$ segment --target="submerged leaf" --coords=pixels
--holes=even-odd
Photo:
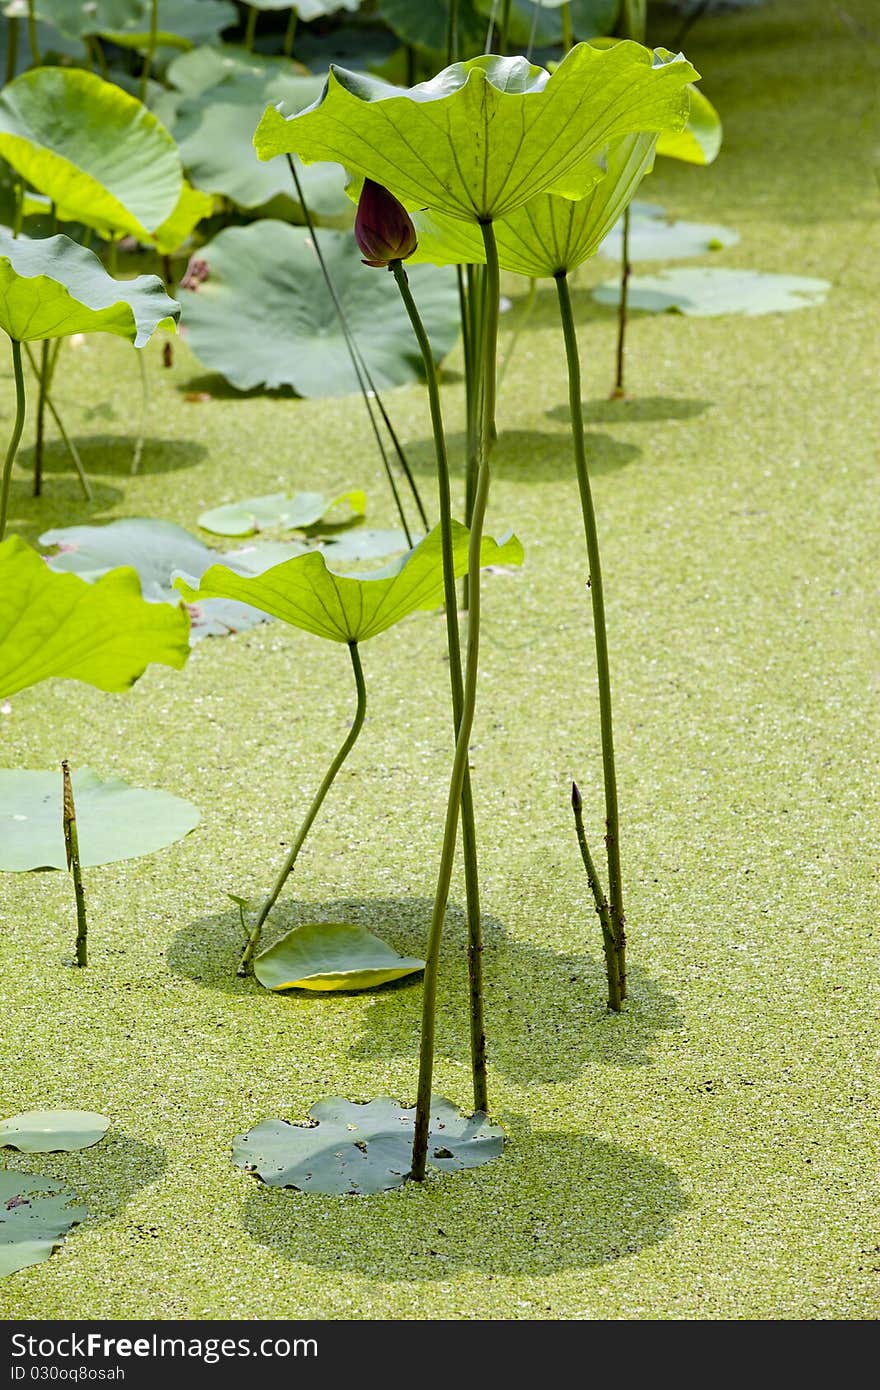
[[[28,1153],[44,1153],[81,1150],[97,1143],[102,1139],[110,1124],[109,1119],[94,1112],[74,1110],[37,1110],[22,1113],[0,1122],[0,1148],[7,1147]]]
[[[296,927],[254,959],[255,977],[268,989],[276,991],[298,988],[316,991],[356,991],[370,989],[425,969],[425,960],[401,956],[382,940],[361,926],[334,922],[306,924]]]
[[[266,1120],[233,1142],[233,1162],[268,1185],[318,1193],[364,1195],[400,1187],[411,1169],[415,1107],[404,1107],[390,1097],[383,1096],[362,1104],[335,1097],[320,1101],[311,1107],[307,1124],[293,1124],[279,1120]],[[466,1115],[446,1099],[436,1097],[431,1099],[428,1147],[428,1166],[447,1171],[477,1167],[500,1156],[503,1150],[504,1132],[482,1113]]]
[[[200,819],[200,811],[192,803],[164,791],[134,788],[115,776],[103,780],[87,766],[72,773],[81,866],[88,867],[139,857],[171,845],[192,831]],[[61,779],[58,772],[0,768],[0,870],[18,872],[44,868],[65,869],[67,860],[62,824]]]
[[[322,522],[331,525],[338,525],[344,520],[353,520],[363,516],[366,510],[366,499],[363,491],[355,489],[329,499],[322,494],[306,492],[296,494],[292,497],[282,493],[249,498],[212,509],[201,514],[198,519],[199,526],[213,534],[234,537],[244,537],[268,529],[291,531],[313,528]]]
[[[340,642],[364,641],[384,631],[415,610],[437,607],[443,600],[443,571],[441,535],[439,525],[402,559],[380,573],[361,576],[336,575],[328,569],[323,553],[313,552],[295,558],[249,579],[216,564],[203,575],[198,589],[179,578],[175,584],[189,602],[212,597],[227,597],[246,602],[300,629]],[[487,537],[482,540],[481,564],[519,565],[522,561],[522,547],[514,536],[500,544]],[[453,521],[453,558],[456,577],[467,572],[469,533],[465,527]]]
[[[107,691],[127,690],[153,661],[181,669],[189,654],[189,621],[185,608],[147,603],[142,597],[137,573],[131,568],[115,569],[91,585],[74,575],[52,573],[40,556],[15,535],[0,543],[0,699],[51,677],[77,679]]]
[[[683,268],[661,272],[654,276],[634,277],[629,281],[628,300],[630,308],[655,312],[674,311],[689,316],[714,316],[726,314],[756,315],[812,307],[822,303],[830,286],[829,282],[816,278],[742,270],[715,268]],[[615,282],[599,285],[593,292],[594,299],[603,304],[616,305],[619,301],[619,287]]]
[[[72,1227],[84,1220],[88,1213],[84,1207],[75,1205],[76,1196],[49,1179],[12,1170],[0,1170],[0,1279],[25,1267],[44,1262],[61,1245],[65,1236]]]
[[[13,339],[26,342],[90,332],[107,332],[126,338],[137,347],[143,347],[157,328],[174,329],[180,314],[180,305],[166,296],[162,282],[152,274],[120,282],[110,277],[95,254],[62,234],[33,242],[0,229],[0,325]]]

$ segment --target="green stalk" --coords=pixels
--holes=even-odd
[[[28,26],[29,40],[32,58],[32,66],[37,67],[41,65],[41,58],[38,45],[36,16],[35,9],[35,0],[28,0]]]
[[[570,51],[574,45],[574,38],[570,3],[564,3],[561,8],[562,40],[563,48],[566,53]]]
[[[132,458],[131,475],[135,476],[139,470],[145,439],[147,416],[149,404],[149,385],[143,349],[136,349],[140,377],[141,391],[141,406],[138,433]]]
[[[84,496],[87,501],[92,501],[91,488],[76,446],[69,437],[53,401],[49,389],[46,393],[46,405],[53,418],[77,472]],[[40,370],[35,360],[28,344],[23,344],[34,376],[39,380]]]
[[[247,51],[253,51],[255,39],[258,11],[255,6],[249,4],[246,30],[244,40],[244,46]]]
[[[41,346],[34,460],[33,497],[41,497],[45,428],[45,412],[49,375],[49,340],[43,339]]]
[[[626,999],[626,941],[619,843],[619,817],[613,734],[611,688],[601,564],[597,528],[586,457],[582,407],[580,361],[574,320],[566,272],[560,272],[555,276],[568,365],[570,407],[573,445],[588,556],[596,655],[606,816],[606,846],[608,867],[610,916],[616,949],[621,1000]]]
[[[16,394],[16,413],[12,433],[5,458],[0,493],[0,542],[5,537],[8,508],[8,502],[12,470],[24,426],[26,406],[25,390],[21,348],[21,341],[11,338],[11,343]]]
[[[157,45],[158,15],[158,0],[151,0],[150,21],[150,28],[147,51],[145,55],[144,66],[142,71],[140,89],[140,99],[145,105],[147,97],[149,80],[151,73]]]
[[[461,726],[463,699],[463,678],[453,548],[451,494],[446,437],[430,342],[411,291],[403,263],[398,260],[390,265],[421,351],[426,370],[437,468],[443,563],[444,592],[453,710],[454,732],[457,739]],[[483,950],[476,837],[470,770],[466,766],[462,786],[461,811],[467,906],[471,1050],[475,1110],[486,1112],[488,1108],[483,996],[482,957]]]
[[[293,47],[297,26],[297,11],[292,7],[290,14],[283,42],[283,55],[292,59],[293,51]]]
[[[19,17],[13,16],[7,20],[7,45],[5,79],[5,83],[12,81],[16,74],[18,51],[19,29]]]
[[[620,291],[618,317],[618,335],[616,361],[616,380],[611,399],[624,399],[626,394],[624,382],[625,370],[625,341],[628,313],[628,288],[631,271],[629,255],[630,235],[630,209],[629,204],[624,211],[622,223],[622,250]]]
[[[459,0],[449,0],[447,28],[447,66],[452,65],[458,59],[458,36]]]
[[[354,745],[362,728],[366,711],[366,688],[356,640],[348,643],[357,691],[357,707],[355,717],[348,734],[330,765],[321,783],[274,885],[260,910],[256,923],[250,931],[245,949],[240,960],[237,973],[244,978],[249,972],[252,959],[260,940],[262,928],[284,885],[294,866],[312,825],[335,778]]]
[[[481,224],[486,253],[487,307],[482,360],[483,394],[479,465],[468,551],[470,607],[462,709],[448,796],[442,851],[427,950],[423,992],[421,1047],[411,1172],[411,1179],[423,1182],[426,1171],[435,1042],[437,992],[440,948],[455,854],[459,816],[476,705],[481,609],[481,554],[482,536],[490,485],[491,425],[494,419],[495,376],[500,289],[497,249],[491,221]]]
[[[503,0],[503,2],[500,25],[500,39],[499,52],[501,56],[506,56],[508,51],[509,41],[508,35],[510,19],[511,4],[511,0]]]
[[[621,1008],[620,985],[615,937],[608,902],[603,890],[587,843],[583,821],[581,793],[573,781],[571,798],[577,837],[590,888],[593,894],[602,932],[609,995],[608,1007],[611,1011],[620,1012]]]
[[[63,797],[63,828],[66,850],[67,868],[73,875],[77,920],[77,934],[75,948],[77,967],[84,967],[88,965],[87,950],[87,921],[79,855],[76,815],[68,760],[62,760]]]

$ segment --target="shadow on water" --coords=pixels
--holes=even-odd
[[[370,1197],[327,1197],[259,1186],[247,1197],[241,1221],[252,1239],[290,1261],[329,1271],[352,1272],[391,1282],[443,1280],[456,1273],[475,1272],[485,1277],[547,1277],[565,1270],[606,1264],[660,1242],[689,1203],[674,1170],[650,1155],[594,1137],[568,1133],[534,1131],[519,1117],[505,1122],[509,1142],[501,1159],[467,1172],[432,1177],[425,1187],[413,1185]]]
[[[568,434],[513,429],[500,432],[492,453],[492,469],[494,477],[514,482],[539,484],[546,482],[574,480],[575,472],[571,441]],[[615,439],[606,433],[588,432],[585,438],[591,470],[594,475],[612,473],[638,459],[643,452],[636,444]],[[414,472],[431,475],[436,471],[433,440],[423,439],[407,445],[407,458]],[[453,433],[448,438],[450,466],[454,473],[463,473],[466,454],[466,436],[462,433]],[[567,413],[562,417],[567,424]]]
[[[612,399],[595,399],[582,402],[585,421],[589,423],[618,424],[659,422],[665,420],[687,420],[699,417],[715,403],[698,399],[680,399],[658,396],[636,397],[622,400]],[[558,405],[546,411],[546,417],[567,425],[570,417],[567,405]]]
[[[47,1177],[70,1188],[89,1210],[89,1224],[109,1219],[119,1214],[137,1193],[161,1178],[167,1166],[165,1150],[159,1146],[134,1139],[112,1124],[99,1144],[80,1151],[45,1154],[21,1154],[4,1151],[0,1167]]]
[[[130,477],[137,440],[136,435],[104,434],[85,435],[73,433],[71,437],[79,453],[88,479],[102,475]],[[147,435],[144,440],[139,469],[139,475],[161,474],[195,466],[207,459],[208,451],[204,445],[184,439],[154,437]],[[45,474],[72,473],[73,466],[65,445],[60,439],[50,438],[44,446],[43,469]],[[33,473],[33,446],[21,450],[18,457],[19,466]]]
[[[591,935],[585,951],[557,951],[512,937],[496,918],[484,920],[484,966],[489,1065],[520,1085],[540,1085],[574,1079],[596,1063],[633,1068],[648,1063],[654,1037],[683,1026],[676,1001],[633,961],[631,972],[631,997],[623,1014],[611,1015],[606,1008],[604,963]],[[266,947],[291,927],[312,921],[347,921],[372,930],[402,954],[423,958],[432,905],[428,898],[356,898],[282,904],[270,919],[264,940]],[[239,980],[234,973],[243,938],[237,908],[193,922],[174,937],[168,952],[168,968],[208,989],[235,996],[248,993],[268,996],[254,979]],[[363,1033],[351,1052],[357,1059],[418,1057],[421,1022],[420,975],[372,991],[372,1005],[363,1012]],[[466,922],[463,910],[451,904],[444,934],[438,998],[438,1055],[469,1064],[469,1026],[467,1005]],[[332,998],[307,991],[290,991],[284,998],[294,1008],[333,1008]],[[585,931],[593,931],[593,921],[585,922]]]

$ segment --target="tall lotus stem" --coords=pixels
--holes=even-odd
[[[141,77],[140,92],[141,102],[146,103],[148,91],[148,85],[157,46],[158,16],[158,0],[151,0],[150,25],[148,44]]]
[[[28,0],[28,24],[29,40],[32,58],[32,65],[38,68],[41,64],[41,57],[38,44],[36,11],[35,6],[35,0]]]
[[[427,379],[437,468],[443,561],[444,593],[455,736],[459,736],[463,707],[463,678],[453,554],[451,495],[446,439],[439,393],[430,342],[410,288],[403,262],[395,259],[390,264],[422,354]],[[471,1051],[475,1110],[486,1112],[488,1108],[483,996],[482,955],[483,950],[476,834],[470,771],[466,765],[462,786],[461,810],[463,851],[467,900]]]
[[[244,46],[247,51],[253,51],[255,39],[258,14],[258,8],[254,5],[249,5],[245,36],[244,39]]]
[[[628,290],[631,268],[629,252],[630,240],[630,209],[629,204],[624,212],[621,226],[622,242],[621,272],[618,317],[618,332],[615,387],[611,399],[624,399],[626,394],[624,382],[625,370],[625,341],[628,313]]]
[[[19,20],[17,16],[10,16],[7,20],[7,44],[5,78],[5,83],[12,81],[16,74],[18,54]]]
[[[258,946],[263,926],[296,862],[307,836],[338,773],[358,738],[365,718],[367,698],[364,678],[357,642],[351,640],[348,644],[357,692],[357,708],[350,730],[326,772],[273,887],[262,906],[256,921],[249,934],[245,949],[240,960],[237,973],[244,978],[249,972],[253,956]]]
[[[77,920],[77,934],[75,946],[76,965],[83,968],[88,965],[87,948],[87,921],[80,863],[75,805],[68,761],[63,759],[61,766],[62,771],[63,829],[65,843],[67,867],[73,878],[75,895]]]
[[[297,27],[297,23],[298,17],[296,9],[292,7],[288,21],[283,42],[282,52],[287,58],[292,58],[294,41]]]
[[[573,782],[571,799],[578,842],[589,885],[594,897],[596,909],[601,925],[609,995],[608,1008],[618,1013],[621,1008],[620,986],[616,942],[607,899],[602,889],[598,874],[586,838],[582,810],[582,798],[577,784]]]
[[[51,395],[47,389],[45,397],[45,403],[55,423],[76,470],[84,496],[87,501],[92,501],[92,492],[77,448],[67,433],[62,420],[53,402]],[[40,368],[37,364],[28,345],[23,344],[33,373],[39,382],[40,376]]]
[[[569,52],[574,45],[574,40],[572,19],[570,3],[564,3],[561,7],[562,39],[562,43],[564,52]]]
[[[7,520],[9,494],[12,470],[25,422],[26,403],[21,344],[19,340],[11,339],[11,343],[16,396],[16,411],[12,434],[6,452],[0,489],[0,542],[4,538]]]
[[[480,436],[479,461],[469,539],[468,570],[470,604],[462,710],[448,795],[442,852],[427,949],[423,994],[421,1047],[411,1177],[423,1182],[426,1171],[435,1039],[436,1005],[440,948],[456,847],[460,804],[468,765],[469,747],[475,713],[479,654],[481,605],[481,551],[483,527],[490,486],[491,427],[494,420],[496,359],[500,293],[500,282],[497,249],[491,221],[481,223],[486,257],[486,315],[484,324],[482,369],[483,403]]]
[[[458,59],[458,34],[459,0],[448,0],[447,37],[446,47],[447,51],[447,66],[452,65]]]
[[[573,446],[587,548],[596,655],[606,816],[606,847],[608,867],[610,916],[617,959],[620,999],[626,999],[626,942],[619,842],[619,820],[612,717],[611,685],[601,563],[597,528],[586,457],[582,408],[580,361],[570,295],[566,272],[560,272],[555,276],[568,365],[570,410]]]

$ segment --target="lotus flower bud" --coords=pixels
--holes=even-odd
[[[365,178],[356,215],[354,232],[364,264],[377,268],[388,267],[391,262],[406,259],[414,253],[418,245],[414,225],[405,208],[384,186]]]
[[[572,781],[571,801],[574,812],[577,813],[582,810],[582,797],[578,786],[576,782]]]

